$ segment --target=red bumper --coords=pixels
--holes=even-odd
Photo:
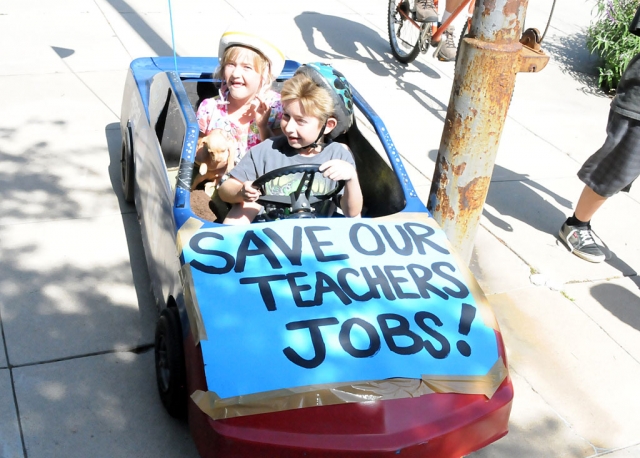
[[[511,379],[507,377],[490,400],[482,395],[448,394],[430,394],[419,397],[379,401],[368,403],[354,403],[299,409],[213,421],[189,400],[189,421],[192,435],[201,456],[217,458],[275,456],[280,458],[297,457],[388,457],[400,455],[404,457],[460,457],[496,441],[507,433],[513,394]],[[200,352],[189,335],[185,343],[189,390],[207,390]]]

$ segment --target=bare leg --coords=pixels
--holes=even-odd
[[[449,20],[453,20],[444,33],[440,38],[440,42],[445,36],[446,43],[442,49],[441,47],[438,53],[438,59],[446,61],[454,61],[457,50],[456,52],[456,45],[453,37],[454,27],[454,23],[459,22],[464,17],[466,18],[465,12],[460,14],[455,18],[450,19],[453,13],[465,0],[445,0],[445,10],[442,16],[441,22],[444,24]]]
[[[259,212],[261,208],[261,204],[244,202],[239,204],[234,204],[228,213],[223,223],[230,225],[237,225],[248,224],[252,222]]]
[[[453,13],[458,6],[464,1],[462,0],[446,0],[445,5],[445,12],[449,13],[449,14]]]
[[[575,216],[579,221],[588,222],[608,198],[599,195],[587,186],[585,186],[580,197],[575,209]]]

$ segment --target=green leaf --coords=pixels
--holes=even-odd
[[[614,89],[619,82],[621,76],[631,59],[640,52],[640,38],[628,33],[628,26],[638,7],[640,0],[596,0],[594,11],[595,19],[587,29],[586,34],[586,46],[589,51],[598,55],[602,60],[602,65],[598,67],[599,75],[599,85],[606,90]],[[612,22],[610,15],[614,18]]]

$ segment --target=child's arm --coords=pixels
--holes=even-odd
[[[219,196],[223,201],[234,204],[223,223],[234,225],[251,223],[262,207],[256,201],[261,195],[259,191],[251,186],[253,181],[241,182],[232,176],[222,184],[218,190]]]
[[[253,181],[246,181],[244,183],[233,177],[229,177],[220,187],[218,191],[220,198],[225,202],[233,204],[245,202],[255,202],[261,195],[260,191],[256,189],[252,186]]]
[[[350,217],[359,217],[362,210],[363,199],[356,170],[351,164],[343,160],[337,159],[333,159],[326,162],[320,166],[320,171],[323,172],[323,176],[335,181],[344,180],[345,186],[343,194],[340,201],[340,206],[345,216]]]

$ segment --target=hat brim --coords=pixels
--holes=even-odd
[[[234,46],[243,46],[251,48],[257,51],[266,57],[270,62],[270,72],[273,78],[277,78],[283,70],[285,62],[285,57],[281,50],[272,43],[259,36],[249,32],[239,31],[227,31],[222,36],[219,44],[218,57],[221,58],[227,48]]]

